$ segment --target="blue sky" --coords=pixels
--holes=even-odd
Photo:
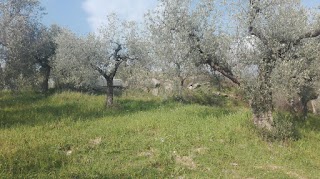
[[[47,26],[54,23],[66,27],[75,32],[82,35],[86,34],[90,32],[95,32],[99,26],[103,21],[108,13],[117,12],[121,17],[129,20],[133,20],[142,21],[144,12],[145,14],[148,9],[156,7],[157,0],[40,0],[42,4],[46,9],[47,15],[44,16],[43,21]],[[320,0],[302,0],[303,4],[309,7],[315,7],[320,5]]]
[[[47,13],[48,14],[44,16],[43,21],[47,26],[54,23],[68,28],[77,33],[83,35],[92,32],[96,31],[99,26],[106,18],[107,14],[111,13],[116,12],[123,18],[129,20],[133,20],[142,21],[144,12],[145,14],[148,9],[156,7],[157,0],[39,0],[45,8]]]
[[[57,24],[68,28],[77,33],[82,34],[88,33],[91,30],[89,25],[86,19],[87,18],[87,14],[85,12],[82,8],[81,1],[79,0],[40,0],[41,4],[45,7],[45,10],[47,14],[43,17],[43,21],[46,25]]]

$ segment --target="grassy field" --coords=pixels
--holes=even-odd
[[[251,125],[249,110],[245,107],[207,106],[196,104],[185,104],[153,98],[129,98],[125,97],[117,98],[115,108],[107,111],[103,108],[104,96],[93,96],[77,93],[64,92],[50,95],[0,93],[0,178],[300,178],[320,178],[320,120],[316,117],[311,117],[308,122],[299,124],[300,139],[293,141],[281,141],[269,142],[262,139]]]

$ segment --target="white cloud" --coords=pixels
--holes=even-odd
[[[83,8],[88,15],[87,21],[88,21],[91,27],[92,31],[97,32],[97,30],[106,20],[106,16],[111,13],[117,13],[120,17],[125,19],[128,20],[143,21],[143,15],[151,8],[156,5],[156,0],[85,0],[82,5]]]

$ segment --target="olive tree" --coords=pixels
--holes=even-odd
[[[184,85],[185,81],[190,75],[194,74],[195,68],[192,57],[192,52],[191,54],[188,38],[191,26],[191,21],[189,11],[191,7],[191,0],[179,0],[177,1],[160,1],[156,11],[148,14],[147,25],[148,29],[150,33],[150,38],[153,42],[152,45],[158,67],[161,67],[164,72],[175,78],[180,82],[178,86],[180,95]]]
[[[320,89],[319,83],[320,81],[320,73],[318,65],[320,62],[320,51],[319,53],[320,46],[319,39],[309,39],[305,40],[295,48],[291,49],[292,57],[290,60],[285,60],[279,61],[274,71],[273,80],[275,83],[275,90],[280,91],[286,92],[286,98],[291,107],[291,111],[297,115],[302,115],[303,119],[307,117],[308,107],[308,102],[317,98],[319,94],[318,90]]]
[[[312,40],[320,35],[320,24],[310,20],[317,16],[310,17],[307,10],[301,5],[299,1],[293,0],[247,0],[242,8],[247,10],[242,12],[243,18],[239,20],[239,29],[244,29],[242,36],[249,40],[244,40],[244,44],[238,46],[249,47],[249,48],[238,51],[239,55],[242,59],[241,61],[246,65],[256,69],[256,80],[249,86],[251,90],[252,102],[253,120],[256,125],[262,128],[271,129],[273,122],[272,111],[273,113],[273,94],[274,90],[279,84],[279,79],[286,79],[287,84],[293,83],[297,84],[296,88],[298,93],[302,94],[303,86],[307,85],[307,82],[317,80],[309,75],[306,72],[312,68],[311,58],[309,58],[312,54],[317,53],[318,49],[312,48],[305,49]],[[302,72],[293,72],[298,69]]]
[[[42,81],[41,82],[41,90],[44,92],[48,91],[48,84],[50,76],[55,53],[57,46],[55,42],[55,37],[60,33],[61,29],[58,25],[53,25],[49,28],[45,27],[41,25],[42,26],[40,26],[34,30],[33,40],[31,52],[35,61],[35,62],[39,67],[39,69]]]
[[[23,0],[19,1],[15,0],[2,0],[0,3],[0,41],[2,61],[3,71],[5,78],[4,80],[6,81],[5,86],[16,89],[20,86],[24,85],[18,84],[18,80],[21,79],[19,83],[24,82],[28,84],[34,83],[31,80],[33,79],[36,72],[36,68],[34,66],[34,59],[31,53],[31,46],[29,45],[33,43],[33,35],[34,29],[39,23],[39,19],[41,16],[42,9],[38,0]]]
[[[226,54],[229,47],[228,42],[230,42],[227,35],[220,34],[217,30],[217,19],[218,15],[215,1],[211,0],[196,1],[188,0],[176,0],[178,1],[161,0],[156,10],[147,14],[147,26],[150,33],[150,39],[153,43],[151,45],[153,54],[157,58],[158,64],[164,68],[164,72],[177,77],[180,83],[180,89],[183,86],[186,79],[197,72],[199,65],[206,65],[215,71],[219,72],[237,84],[240,84],[238,80],[233,74],[230,67],[227,62]]]
[[[113,105],[113,80],[121,64],[131,60],[137,59],[137,49],[133,48],[137,40],[136,34],[134,28],[134,23],[122,21],[114,14],[108,16],[108,24],[100,29],[100,34],[90,34],[85,37],[78,37],[70,31],[67,31],[58,36],[56,41],[58,45],[57,54],[55,64],[55,70],[58,75],[66,80],[67,83],[74,84],[79,87],[84,86],[92,86],[94,81],[101,75],[106,80],[107,86],[106,95],[107,93],[106,106],[109,107]]]

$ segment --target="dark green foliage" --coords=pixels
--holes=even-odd
[[[183,96],[174,96],[172,100],[180,102],[187,104],[196,104],[212,106],[221,106],[219,107],[226,106],[232,106],[240,104],[240,101],[224,93],[220,92],[213,91],[209,89],[204,88],[200,88],[195,90],[187,90],[181,95]]]
[[[263,138],[267,140],[274,141],[279,141],[296,140],[300,138],[300,135],[298,131],[297,120],[293,115],[279,112],[274,115],[274,119],[273,123],[272,128],[270,131],[265,129],[257,129]]]

